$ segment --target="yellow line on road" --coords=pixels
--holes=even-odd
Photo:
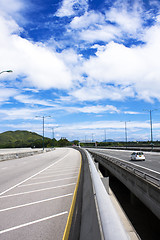
[[[79,173],[78,177],[77,182],[73,196],[72,202],[70,210],[68,217],[67,222],[63,236],[62,240],[68,240],[71,226],[72,222],[72,219],[74,211],[75,205],[77,194],[79,184],[81,172],[82,164],[82,155],[81,157],[81,161]]]

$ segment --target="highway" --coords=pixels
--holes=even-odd
[[[72,201],[74,190],[76,185],[80,167],[81,159],[80,153],[73,149],[57,149],[53,151],[28,157],[0,162],[0,239],[3,240],[32,239],[36,240],[43,239],[48,240],[52,239],[57,240],[62,239]]]
[[[144,171],[149,172],[147,171],[152,170],[152,174],[156,177],[160,177],[160,153],[152,152],[144,152],[144,153],[146,160],[144,161],[131,161],[130,159],[131,153],[134,151],[124,150],[119,150],[103,149],[99,149],[91,148],[93,149],[88,149],[98,153],[102,153],[108,156],[117,158],[117,159],[125,161],[135,166],[136,167],[140,166],[144,168]]]

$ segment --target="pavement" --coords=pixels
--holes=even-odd
[[[48,240],[57,240],[62,239],[66,224],[72,201],[74,191],[78,177],[81,159],[79,152],[73,149],[56,149],[54,151],[23,158],[0,162],[0,180],[1,184],[0,189],[0,239],[3,240],[26,240],[30,239],[35,240],[43,239]]]

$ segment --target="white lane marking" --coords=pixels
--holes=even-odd
[[[79,168],[76,164],[75,166],[73,165],[70,167],[66,167],[64,164],[63,166],[63,170],[62,167],[56,166],[48,170],[50,171],[57,170],[57,171],[61,171],[74,170],[79,170]]]
[[[47,169],[47,172],[42,173],[43,175],[47,174],[56,173],[69,173],[69,171],[67,170],[63,170],[59,171],[61,170],[57,171],[54,171],[49,169],[48,171]],[[70,169],[70,171],[77,171],[80,169]]]
[[[117,157],[113,156],[103,153],[102,155],[107,156],[113,158],[115,158],[124,162],[129,163],[137,167],[144,168],[142,169],[149,170],[151,172],[153,172],[157,174],[160,174],[160,172],[155,171],[149,168],[147,168],[143,166],[135,164],[123,159],[121,159]]]
[[[63,176],[68,175],[77,174],[79,172],[74,172],[72,173],[64,174],[52,175],[40,177],[33,178],[34,180],[37,179],[48,178],[52,177]]]
[[[4,167],[2,168],[1,169],[1,170],[5,170],[9,167]]]
[[[77,178],[77,176],[73,177],[60,179],[52,180],[41,182],[32,183],[18,186],[19,188],[22,187],[35,185],[48,183],[53,182],[61,181],[68,180],[75,178]],[[1,198],[1,197],[0,196],[0,198]]]
[[[10,228],[3,230],[0,231],[0,235],[1,234],[15,230],[19,229],[20,228],[24,227],[37,223],[45,221],[53,218],[67,214],[68,214],[68,211],[64,211],[66,212],[63,212],[53,215],[43,218],[30,222],[23,224]]]
[[[70,194],[66,194],[64,195],[51,198],[42,200],[41,201],[37,201],[25,204],[19,205],[16,206],[3,209],[0,209],[0,212],[2,212],[15,209],[28,206],[34,205],[40,203],[51,201],[57,199],[67,197],[73,195],[73,193],[68,193]]]
[[[19,193],[12,194],[8,195],[0,196],[0,199],[10,197],[22,195],[32,193],[38,192],[45,191],[58,188],[72,186],[70,185],[74,185],[77,183],[69,183],[71,184],[62,185],[53,187],[40,189],[36,190],[30,191]]]
[[[49,168],[54,165],[58,163],[68,156],[70,153],[69,151],[69,153],[57,161],[47,167],[43,169],[37,173],[22,181],[15,185],[4,191],[0,193],[0,196],[9,191],[23,183],[36,176]]]
[[[57,167],[52,168],[47,171],[54,171],[54,170],[58,171],[62,171],[75,170],[79,170],[79,168],[76,164],[76,166],[71,165],[73,166],[68,168],[66,167],[64,167],[64,169]]]

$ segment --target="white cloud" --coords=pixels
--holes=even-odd
[[[63,0],[62,3],[62,5],[58,10],[55,15],[59,17],[63,17],[67,16],[67,17],[75,15],[78,13],[81,13],[86,11],[88,7],[88,0]]]
[[[100,113],[106,112],[113,113],[117,113],[121,112],[114,106],[110,105],[101,106],[103,105],[96,105],[98,106],[93,106],[77,107],[69,107],[63,108],[66,110],[70,112],[75,112],[90,113],[97,113],[95,114]]]
[[[0,3],[0,9],[1,15],[6,15],[15,16],[13,17],[17,16],[18,13],[27,7],[28,4],[30,4],[28,0],[28,2],[26,5],[25,0],[1,0]]]
[[[150,101],[155,98],[160,99],[160,94],[158,89],[160,88],[160,70],[160,61],[159,63],[160,55],[160,27],[159,25],[148,28],[144,33],[143,39],[146,43],[144,45],[131,47],[130,48],[118,43],[112,42],[106,45],[106,48],[98,49],[96,57],[92,57],[84,63],[84,71],[87,76],[91,86],[95,89],[95,94],[98,99],[98,94],[96,94],[97,85],[105,84],[113,85],[113,96],[116,89],[127,89],[127,91],[131,97],[135,96],[135,92],[137,94],[137,98],[147,100],[145,101]],[[81,91],[83,96],[83,89],[76,91],[76,95]],[[119,91],[120,94],[124,94],[124,91]],[[121,96],[121,98],[126,96],[127,98],[127,94]],[[105,90],[100,93],[104,95],[103,93]],[[106,89],[109,87],[106,85]],[[112,95],[111,97],[112,101],[113,99]]]
[[[21,119],[25,120],[30,119],[35,119],[35,116],[40,115],[45,111],[46,113],[47,111],[47,109],[37,108],[10,108],[9,110],[7,109],[0,109],[0,113],[2,117],[1,116],[1,120],[16,120]]]
[[[141,6],[138,2],[134,3],[132,9],[128,9],[128,6],[127,1],[125,5],[124,3],[121,7],[117,7],[117,4],[108,11],[106,11],[106,18],[113,23],[117,24],[120,28],[120,29],[128,34],[134,34],[140,31],[143,23],[142,18],[143,11]]]
[[[72,78],[70,70],[65,64],[58,53],[55,52],[40,43],[34,43],[30,41],[19,36],[19,32],[22,30],[19,26],[11,17],[9,18],[4,17],[0,16],[0,27],[1,31],[0,40],[0,65],[2,70],[9,69],[13,70],[12,78],[23,77],[24,86],[35,87],[41,89],[58,88],[67,89],[71,87],[72,82]],[[0,77],[4,78],[7,76],[4,75]]]
[[[11,88],[7,88],[1,87],[0,90],[0,104],[3,104],[5,102],[6,103],[10,98],[15,96],[17,93],[17,91],[16,90]]]
[[[70,92],[70,95],[79,100],[80,101],[96,101],[104,99],[117,100],[123,100],[127,98],[128,97],[134,97],[134,92],[132,88],[130,87],[117,87],[109,85],[104,85],[100,83],[94,84],[98,81],[97,80],[95,77],[91,82],[91,84],[80,88]],[[88,81],[90,81],[89,79]]]
[[[160,56],[160,27],[157,19],[157,25],[146,28],[142,28],[141,8],[139,4],[135,5],[131,11],[124,7],[112,8],[106,12],[105,16],[98,12],[88,11],[88,1],[68,0],[64,0],[61,7],[57,13],[57,16],[69,16],[76,14],[76,4],[80,4],[85,13],[81,17],[76,16],[68,27],[70,31],[76,32],[77,36],[86,43],[93,43],[98,40],[109,42],[103,47],[96,44],[97,50],[96,56],[92,57],[87,60],[80,55],[76,53],[73,49],[65,50],[59,53],[48,48],[44,44],[32,42],[19,36],[19,34],[22,30],[21,28],[12,17],[8,17],[7,12],[0,17],[0,27],[1,31],[0,40],[0,63],[1,69],[12,69],[14,72],[8,75],[1,75],[1,79],[14,79],[16,85],[16,78],[22,79],[22,84],[19,86],[25,88],[49,89],[53,88],[60,89],[66,89],[68,92],[68,99],[77,99],[81,101],[88,101],[105,99],[116,100],[123,100],[129,97],[136,97],[150,102],[155,98],[160,99],[160,95],[159,91],[160,85],[160,66],[159,62]],[[122,37],[122,31],[137,36],[137,40],[141,40],[146,43],[140,46],[128,47],[122,44],[116,43],[112,40]],[[14,13],[19,12],[24,6],[22,1],[16,0],[17,5],[15,6]],[[25,102],[34,100],[24,99],[19,97],[19,101]],[[5,1],[2,1],[2,9],[6,8]],[[109,20],[117,25],[108,24],[105,20]],[[137,30],[144,34],[136,35]],[[13,1],[7,0],[7,3],[13,4]],[[47,103],[41,102],[42,105]]]
[[[70,27],[73,29],[81,29],[85,28],[85,29],[94,25],[98,25],[103,23],[104,25],[105,21],[105,18],[103,14],[92,11],[88,11],[90,12],[85,12],[85,14],[81,16],[77,17],[79,16],[74,17],[70,24]]]
[[[31,96],[25,95],[18,95],[14,97],[14,98],[18,101],[25,104],[36,105],[48,106],[52,106],[52,107],[56,105],[54,104],[53,104],[50,102],[46,100],[42,100],[35,98]]]
[[[79,33],[80,38],[83,40],[93,43],[97,41],[101,41],[108,42],[117,38],[121,36],[121,32],[120,31],[117,27],[109,25],[105,26],[101,25],[99,27],[98,25],[96,29],[92,29],[82,30],[83,31]]]

